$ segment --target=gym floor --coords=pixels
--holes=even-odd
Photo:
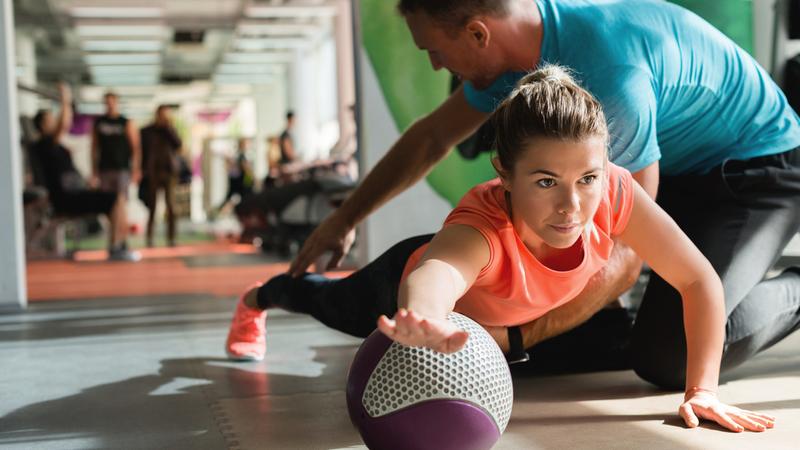
[[[169,257],[150,254],[141,264],[110,264],[89,261],[77,263],[32,263],[29,268],[30,292],[39,298],[23,313],[0,315],[0,449],[84,449],[107,448],[154,449],[320,449],[365,448],[347,416],[344,389],[347,369],[360,341],[328,329],[309,318],[280,311],[270,313],[267,323],[267,358],[261,363],[235,363],[226,361],[223,346],[237,291],[258,277],[285,270],[285,264],[266,261],[246,251],[230,254],[208,250]],[[657,391],[628,371],[559,376],[515,378],[515,404],[509,426],[496,448],[649,449],[695,448],[700,449],[797,449],[800,432],[800,332],[736,370],[737,379],[721,385],[721,395],[732,404],[777,415],[777,427],[765,433],[732,434],[710,425],[694,430],[684,429],[675,413],[681,394]],[[122,282],[99,288],[90,274],[118,269]],[[172,277],[172,284],[159,278],[158,264],[182,268],[187,272]],[[203,279],[214,276],[218,289],[204,291]]]

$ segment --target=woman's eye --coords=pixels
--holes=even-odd
[[[593,183],[596,179],[598,177],[595,175],[589,175],[587,176],[586,176],[581,179],[581,183],[588,185]]]
[[[551,178],[545,178],[547,179],[542,179],[537,181],[537,185],[543,188],[549,188],[555,186],[555,180]]]

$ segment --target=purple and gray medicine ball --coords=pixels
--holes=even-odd
[[[511,413],[513,398],[512,380],[505,358],[493,339],[480,325],[463,315],[452,313],[447,318],[469,333],[468,342],[462,350],[452,354],[444,354],[423,348],[408,347],[394,342],[377,330],[366,339],[358,351],[350,368],[347,385],[347,403],[351,419],[369,448],[375,450],[406,450],[410,449],[463,450],[489,449],[495,444],[505,429]]]

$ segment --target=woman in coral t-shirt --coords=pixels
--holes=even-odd
[[[637,185],[627,171],[610,163],[607,156],[608,134],[605,118],[598,102],[559,68],[551,66],[527,75],[493,115],[497,133],[497,156],[492,160],[500,177],[471,189],[447,218],[443,227],[433,238],[419,237],[401,242],[360,271],[340,280],[309,274],[296,279],[284,274],[247,291],[237,306],[226,348],[232,359],[262,359],[265,351],[264,326],[266,310],[274,306],[309,314],[331,327],[356,336],[366,336],[377,327],[391,339],[406,345],[427,347],[440,352],[455,352],[464,346],[469,335],[445,318],[450,311],[459,311],[486,327],[511,327],[532,321],[575,297],[593,276],[606,265],[616,238],[631,248],[682,295],[688,351],[685,400],[679,411],[688,426],[696,426],[701,418],[713,420],[734,431],[767,429],[775,419],[722,404],[716,397],[726,320],[721,282],[711,265],[663,210]]]

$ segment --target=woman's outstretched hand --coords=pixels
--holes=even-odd
[[[679,413],[689,428],[698,427],[700,418],[716,422],[721,426],[733,432],[741,432],[745,430],[761,432],[774,427],[775,417],[768,415],[744,410],[721,402],[713,392],[700,390],[687,392],[684,403],[679,407]]]
[[[468,338],[468,333],[462,330],[452,323],[445,319],[427,319],[412,311],[399,309],[392,320],[383,315],[378,319],[378,329],[391,339],[403,345],[419,347],[426,347],[442,353],[453,353],[464,347]]]

